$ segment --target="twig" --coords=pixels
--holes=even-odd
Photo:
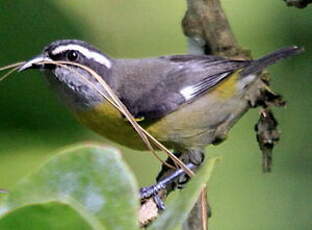
[[[312,3],[312,0],[283,0],[286,2],[287,6],[293,6],[299,8],[305,8],[308,4]]]

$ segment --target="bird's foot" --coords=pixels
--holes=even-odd
[[[163,178],[153,185],[141,188],[139,192],[140,197],[141,201],[143,201],[152,197],[159,210],[164,210],[165,206],[163,201],[159,195],[160,190],[166,190],[168,186],[170,186],[179,178],[186,175],[185,171],[182,169],[178,169],[168,176]],[[189,163],[185,166],[189,169],[192,170],[197,167],[194,163]]]

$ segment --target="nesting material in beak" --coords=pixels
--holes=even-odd
[[[52,61],[51,59],[43,55],[40,55],[36,56],[31,59],[22,65],[20,67],[18,70],[20,72],[28,69],[35,68],[42,68],[44,66],[44,62],[47,62]]]

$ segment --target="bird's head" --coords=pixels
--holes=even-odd
[[[78,100],[97,101],[94,88],[86,83],[87,80],[94,84],[102,90],[102,88],[98,81],[85,69],[81,65],[93,70],[109,84],[110,84],[111,69],[113,64],[113,59],[110,58],[91,45],[83,41],[77,40],[60,40],[53,42],[44,48],[42,53],[25,62],[19,69],[19,71],[23,71],[31,69],[38,69],[47,73],[48,79],[54,88],[65,91],[60,93],[76,97],[82,97]]]

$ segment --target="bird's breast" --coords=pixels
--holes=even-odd
[[[130,123],[125,119],[117,109],[107,102],[104,102],[93,107],[83,111],[73,111],[80,123],[86,126],[100,135],[119,144],[135,149],[141,150],[145,150],[146,148],[143,142],[135,131],[132,127]]]

